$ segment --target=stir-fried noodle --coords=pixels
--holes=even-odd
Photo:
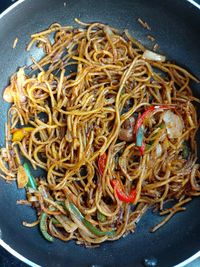
[[[199,81],[180,66],[167,62],[165,57],[145,49],[138,41],[131,37],[127,31],[121,32],[101,23],[85,24],[81,22],[81,28],[63,27],[55,23],[47,30],[32,35],[28,50],[35,44],[44,50],[45,55],[37,62],[33,59],[32,71],[27,74],[25,68],[21,68],[11,77],[10,84],[4,91],[4,100],[11,102],[6,127],[6,147],[1,149],[0,158],[1,176],[7,181],[17,179],[18,188],[26,188],[27,200],[18,201],[21,203],[30,204],[37,210],[38,220],[32,224],[24,222],[29,227],[39,224],[42,233],[47,240],[52,241],[54,237],[67,241],[73,239],[88,246],[118,239],[130,231],[134,231],[137,223],[148,207],[153,207],[163,215],[167,215],[162,222],[151,230],[155,231],[162,226],[176,213],[185,210],[184,206],[192,197],[200,194],[200,174],[197,159],[197,148],[195,137],[198,127],[197,113],[192,101],[200,101],[194,98],[189,84],[190,80]],[[40,168],[46,170],[46,177],[33,177],[29,164],[35,169]],[[166,201],[170,207],[165,208]]]

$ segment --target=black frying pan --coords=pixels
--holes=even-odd
[[[186,67],[196,76],[200,77],[200,10],[185,0],[167,0],[163,1],[155,0],[71,0],[23,0],[4,13],[0,18],[0,91],[7,85],[9,75],[16,71],[17,67],[29,64],[28,55],[24,50],[31,33],[44,29],[54,22],[65,24],[74,24],[73,19],[77,17],[84,21],[99,21],[110,24],[119,28],[127,28],[140,40],[147,45],[146,32],[135,20],[140,17],[148,22],[152,28],[152,33],[161,47],[160,51],[167,55],[171,59]],[[143,259],[154,257],[158,260],[158,266],[173,266],[183,261],[200,250],[200,199],[194,199],[188,206],[188,211],[178,214],[164,227],[153,234],[148,232],[149,228],[159,221],[160,217],[149,212],[143,217],[138,226],[135,234],[130,234],[125,238],[115,242],[102,244],[99,248],[89,249],[78,246],[73,242],[65,243],[58,240],[51,244],[44,240],[37,228],[31,229],[26,228],[21,225],[22,220],[32,220],[36,217],[34,211],[27,207],[16,205],[16,200],[25,198],[25,192],[17,189],[15,184],[7,184],[0,179],[0,222],[1,244],[7,244],[26,258],[40,265],[50,267],[67,266],[71,267],[76,266],[127,266],[137,267],[142,266]],[[8,106],[0,99],[0,122],[1,126],[0,137],[0,145],[4,144],[4,136],[3,132]],[[200,98],[200,89],[197,85],[193,85],[194,94]],[[12,43],[17,36],[19,41],[16,49],[12,50]],[[37,58],[41,56],[35,52],[30,52]]]

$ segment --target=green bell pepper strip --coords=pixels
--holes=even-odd
[[[89,231],[98,236],[105,236],[105,235],[109,236],[113,236],[115,233],[115,231],[102,231],[97,228],[91,224],[88,220],[86,220],[82,214],[76,206],[71,202],[69,202],[69,204],[70,212],[74,214],[73,215],[83,223],[83,224]]]
[[[41,216],[39,226],[40,226],[40,230],[43,236],[47,241],[52,242],[54,241],[54,238],[50,235],[48,234],[47,229],[47,215],[46,213],[42,213]],[[37,185],[35,179],[32,175],[29,167],[27,163],[24,163],[23,166],[28,176],[28,180],[27,187],[30,187],[36,190],[37,190]]]
[[[97,217],[98,221],[103,222],[107,221],[106,220],[106,216],[99,211],[97,211]]]
[[[46,224],[47,219],[47,215],[46,213],[42,213],[39,226],[40,226],[40,230],[43,236],[47,241],[52,242],[54,241],[54,238],[50,235],[48,234],[47,229],[47,222]]]
[[[142,127],[140,127],[139,126],[137,135],[136,140],[136,144],[139,148],[140,147],[142,146],[143,138],[144,136]]]
[[[165,128],[165,124],[163,123],[162,122],[159,126],[159,128],[164,129]]]
[[[64,208],[65,208],[65,204],[64,201],[60,201],[56,200],[55,203],[63,207]]]
[[[56,224],[60,224],[60,223],[56,218],[53,218],[51,219],[53,224],[58,225]]]
[[[33,189],[37,190],[37,185],[35,179],[32,175],[29,167],[27,163],[24,163],[23,166],[28,176],[28,180],[27,187],[33,188]]]
[[[182,145],[182,155],[183,159],[187,160],[189,158],[190,152],[190,148],[188,144],[188,142],[184,141]]]

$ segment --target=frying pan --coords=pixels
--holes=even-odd
[[[138,39],[143,42],[146,46],[151,47],[146,37],[148,33],[135,20],[139,17],[145,20],[150,24],[152,31],[160,47],[160,52],[164,53],[168,58],[187,68],[196,76],[200,78],[200,55],[199,51],[200,45],[200,11],[197,4],[193,5],[187,1],[179,0],[167,0],[163,1],[155,0],[103,0],[99,1],[89,0],[20,0],[0,16],[0,86],[1,94],[8,81],[8,77],[20,66],[30,64],[29,58],[30,54],[38,60],[41,56],[40,52],[34,50],[29,53],[25,52],[25,47],[29,40],[30,34],[46,28],[54,22],[75,25],[73,19],[76,17],[87,22],[101,21],[122,29],[127,28]],[[118,241],[104,243],[99,248],[89,249],[76,245],[74,241],[66,243],[56,240],[52,245],[44,240],[37,228],[29,229],[22,226],[21,221],[25,220],[30,221],[35,219],[35,212],[31,208],[17,205],[16,200],[25,198],[25,190],[17,190],[15,183],[8,184],[0,179],[0,222],[1,244],[12,253],[30,264],[34,263],[41,266],[55,267],[96,266],[138,267],[143,266],[144,258],[149,259],[153,257],[157,259],[157,266],[174,266],[195,254],[193,258],[197,257],[200,249],[200,198],[196,198],[189,204],[186,212],[179,213],[165,226],[153,234],[147,230],[160,221],[160,217],[149,210],[139,223],[135,233],[127,236]],[[3,102],[1,97],[0,104],[0,146],[4,145],[4,124],[6,120],[8,105]],[[193,91],[196,96],[200,98],[200,89],[198,85],[192,84]],[[12,44],[17,36],[19,40],[16,49],[12,49]]]

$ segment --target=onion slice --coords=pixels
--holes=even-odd
[[[21,164],[18,168],[17,176],[17,180],[18,188],[23,188],[27,185],[28,181],[28,176],[23,166]]]
[[[164,56],[149,50],[145,50],[142,56],[145,60],[146,59],[154,61],[164,62],[166,59],[166,57]]]
[[[156,156],[159,157],[162,155],[162,147],[160,143],[158,143],[158,145],[156,147]]]
[[[164,113],[163,119],[166,125],[167,133],[170,139],[177,138],[181,136],[184,128],[184,124],[181,118],[177,115],[172,112],[173,111],[168,110],[168,111]]]
[[[11,80],[11,84],[5,88],[3,95],[3,100],[9,103],[13,103],[15,98],[16,98],[22,103],[26,101],[26,97],[24,93],[24,86],[26,77],[25,76],[24,69],[22,68],[20,68],[18,72],[13,76],[12,76]]]

